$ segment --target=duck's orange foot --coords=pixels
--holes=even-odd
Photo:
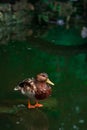
[[[35,108],[35,105],[31,105],[29,100],[28,103],[28,109]]]
[[[28,108],[29,109],[35,108],[35,105],[30,105],[29,103]]]
[[[36,103],[35,106],[36,107],[43,107],[43,104]]]

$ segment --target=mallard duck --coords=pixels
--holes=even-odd
[[[54,83],[52,83],[49,79],[47,74],[45,73],[39,73],[41,74],[37,74],[35,78],[29,78],[24,80],[17,85],[18,86],[13,89],[16,90],[20,90],[22,94],[28,96],[29,100],[28,101],[28,108],[30,108],[43,107],[43,104],[38,103],[38,100],[41,100],[46,99],[50,94],[51,96],[51,89],[50,85],[54,85]],[[32,106],[30,100],[33,99],[35,100],[35,104],[33,105]]]

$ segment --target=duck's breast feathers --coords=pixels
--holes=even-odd
[[[42,91],[37,90],[37,92],[35,94],[36,99],[41,100],[45,99],[46,98],[51,95],[51,91],[52,93],[51,88],[50,88],[46,90],[45,89]]]
[[[44,99],[51,95],[52,91],[50,86],[45,86],[47,87],[37,87],[37,90],[35,94],[35,97],[40,100]]]

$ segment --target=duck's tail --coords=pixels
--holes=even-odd
[[[13,89],[16,91],[21,90],[21,87],[19,86],[17,86]]]

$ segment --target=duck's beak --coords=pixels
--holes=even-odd
[[[54,86],[54,83],[52,82],[48,79],[47,78],[46,83],[47,83]]]

